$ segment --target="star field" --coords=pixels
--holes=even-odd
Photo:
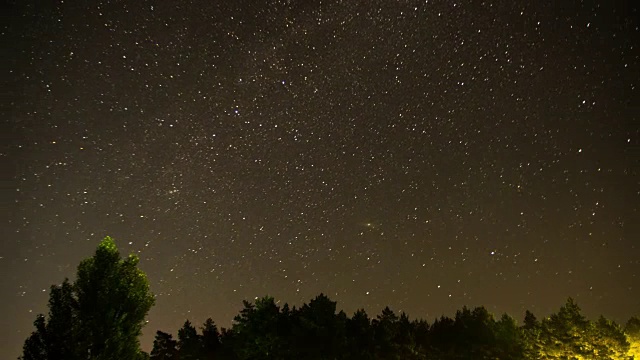
[[[578,1],[539,4],[507,1],[337,1],[203,2],[181,1],[13,3],[2,31],[6,52],[3,60],[3,165],[4,240],[0,246],[0,271],[3,275],[1,352],[17,356],[37,313],[45,312],[49,286],[73,275],[80,260],[90,255],[104,235],[114,236],[122,253],[137,252],[157,298],[142,343],[150,348],[155,330],[173,331],[188,318],[198,324],[208,317],[227,327],[245,300],[268,294],[283,302],[299,304],[323,292],[349,313],[360,307],[377,314],[385,305],[430,320],[466,305],[483,305],[497,313],[508,312],[520,320],[526,308],[544,317],[573,295],[589,317],[601,314],[622,322],[638,312],[640,261],[638,208],[640,36],[637,7],[628,2]]]

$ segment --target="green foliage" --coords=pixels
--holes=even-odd
[[[629,351],[629,343],[625,334],[619,325],[601,316],[596,322],[591,322],[582,315],[579,307],[572,298],[569,298],[564,306],[556,313],[538,323],[528,311],[525,320],[525,325],[521,328],[524,332],[526,359],[629,359],[631,355]]]
[[[495,323],[494,330],[495,338],[494,357],[501,359],[524,359],[526,356],[526,339],[523,331],[518,326],[516,320],[507,314],[503,314],[500,320]]]
[[[534,314],[527,310],[525,314],[523,327],[522,325],[521,330],[523,338],[524,349],[524,357],[527,359],[537,359],[542,351],[540,340],[541,333],[542,329],[541,324],[537,319]]]
[[[553,359],[570,358],[574,356],[587,356],[591,351],[591,349],[586,348],[584,339],[589,331],[589,321],[582,315],[579,307],[572,298],[569,298],[564,306],[561,307],[558,313],[553,314],[542,322],[542,331],[540,336],[542,355],[544,357]]]
[[[592,349],[593,354],[598,358],[605,359],[624,359],[629,350],[629,343],[625,334],[621,326],[616,323],[601,316],[595,324],[591,324],[587,342],[589,343],[588,348]]]
[[[211,351],[200,355],[199,359],[310,359],[387,360],[394,359],[421,360],[503,359],[507,360],[530,359],[599,359],[628,360],[631,355],[626,338],[638,338],[640,334],[640,321],[633,317],[628,323],[626,336],[619,325],[602,317],[595,322],[591,322],[582,315],[577,304],[571,299],[555,313],[541,322],[528,310],[520,327],[515,319],[504,313],[498,320],[483,307],[469,308],[463,307],[454,318],[442,317],[430,325],[424,320],[411,320],[406,313],[397,314],[387,306],[372,321],[364,310],[360,309],[349,318],[342,312],[336,312],[337,304],[321,293],[307,304],[292,309],[286,304],[280,309],[272,297],[259,298],[253,303],[245,302],[231,329],[223,329],[220,333],[209,318],[202,328],[202,335],[198,335],[188,321],[179,332],[180,344],[186,344],[186,339],[199,337],[202,351],[209,342]],[[183,347],[164,346],[173,349],[184,359]],[[156,340],[152,360],[156,352]]]
[[[472,310],[464,307],[456,313],[455,319],[443,317],[435,322],[428,332],[431,351],[437,358],[444,359],[524,359],[525,345],[524,334],[517,325],[514,319],[505,314],[498,321],[483,307],[477,307]]]
[[[52,286],[50,295],[48,320],[40,316],[36,321],[36,330],[25,343],[22,359],[72,360],[77,359],[140,359],[146,356],[140,351],[138,339],[146,316],[154,301],[145,274],[137,268],[138,258],[132,255],[125,259],[121,259],[114,241],[107,236],[100,244],[93,256],[82,261],[78,267],[76,280],[72,285],[66,280],[59,286]]]
[[[640,359],[640,318],[634,316],[628,320],[625,326],[624,331],[627,337],[627,341],[628,341],[630,345],[628,353],[629,357],[634,357],[634,359]]]
[[[279,307],[275,303],[273,297],[265,297],[256,300],[255,305],[245,301],[244,306],[239,315],[235,317],[232,329],[234,333],[234,341],[238,350],[237,355],[239,359],[253,359],[257,360],[262,359],[285,358],[286,338],[288,334],[280,332],[281,328],[280,325],[282,317]]]

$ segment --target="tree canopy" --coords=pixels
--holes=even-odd
[[[36,329],[24,343],[22,359],[26,360],[123,359],[141,359],[145,357],[141,350],[138,338],[145,323],[145,317],[154,303],[154,298],[150,291],[146,276],[138,267],[138,257],[134,255],[122,259],[112,238],[106,237],[98,246],[93,256],[82,261],[77,268],[76,280],[71,284],[66,278],[61,285],[51,287],[48,316],[38,315],[34,324]]]
[[[506,313],[497,318],[483,307],[463,308],[452,318],[443,316],[431,324],[419,319],[411,320],[406,313],[397,313],[387,306],[372,319],[363,309],[358,310],[350,317],[337,309],[336,304],[322,293],[307,304],[290,309],[288,303],[280,307],[272,297],[257,298],[254,303],[246,301],[230,329],[223,329],[219,334],[212,320],[208,318],[202,328],[202,334],[194,333],[195,329],[188,320],[178,333],[181,340],[187,332],[194,342],[179,341],[167,346],[167,340],[159,341],[159,337],[171,339],[170,335],[159,332],[150,359],[229,359],[238,360],[261,359],[361,359],[365,360],[388,359],[408,360],[447,359],[556,359],[561,360],[602,359],[629,360],[635,354],[629,344],[640,334],[640,323],[636,317],[632,318],[624,329],[616,323],[603,317],[595,321],[588,320],[582,313],[576,302],[571,298],[555,313],[539,322],[532,312],[526,311],[522,325]],[[167,356],[167,347],[175,355]]]

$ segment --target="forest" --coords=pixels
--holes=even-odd
[[[364,310],[358,310],[350,317],[343,312],[336,312],[336,302],[321,294],[299,308],[291,308],[286,304],[279,308],[272,297],[259,298],[253,303],[245,302],[242,311],[235,318],[231,328],[219,331],[212,319],[206,319],[199,332],[188,320],[178,332],[175,340],[170,334],[158,330],[150,358],[156,359],[413,359],[633,359],[640,343],[640,320],[636,317],[630,319],[624,328],[602,316],[596,321],[590,321],[581,314],[578,306],[571,298],[554,314],[539,321],[531,312],[527,312],[522,325],[518,325],[515,319],[505,314],[497,319],[483,307],[459,309],[453,318],[443,316],[430,324],[420,319],[411,320],[405,313],[396,314],[388,307],[371,319]]]
[[[24,342],[22,360],[129,359],[133,360],[154,359],[204,360],[217,359],[250,360],[273,359],[573,359],[640,359],[640,317],[632,316],[623,326],[602,316],[595,320],[586,319],[577,303],[570,297],[555,313],[539,319],[527,310],[521,323],[506,313],[497,318],[483,307],[462,308],[452,317],[443,316],[430,323],[421,319],[410,319],[406,313],[396,313],[387,306],[378,315],[370,316],[362,308],[350,316],[338,310],[336,302],[321,294],[301,306],[278,305],[273,297],[258,298],[253,302],[244,301],[243,307],[229,328],[219,329],[213,319],[206,319],[199,327],[187,320],[174,337],[171,333],[157,330],[151,353],[142,352],[139,339],[148,312],[155,300],[145,274],[137,267],[138,259],[134,254],[122,259],[114,242],[109,236],[101,242],[93,256],[80,262],[74,283],[65,279],[62,284],[51,287],[48,315],[38,315],[34,323],[35,330]]]

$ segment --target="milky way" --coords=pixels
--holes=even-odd
[[[385,305],[431,321],[464,305],[483,305],[496,314],[507,312],[520,320],[526,308],[541,317],[557,310],[569,295],[575,298],[589,317],[601,314],[622,322],[638,311],[640,260],[639,192],[640,36],[637,7],[628,2],[591,1],[587,2],[364,1],[213,1],[21,2],[11,5],[1,34],[5,44],[2,118],[6,120],[2,153],[5,172],[2,194],[4,239],[0,247],[0,271],[3,275],[0,352],[17,356],[37,313],[45,312],[49,286],[75,274],[75,268],[107,234],[115,238],[122,253],[136,252],[157,297],[142,344],[149,349],[155,330],[175,332],[187,318],[198,324],[210,317],[227,327],[246,299],[271,294],[279,301],[300,304],[323,291],[349,314],[359,306],[376,315]]]

